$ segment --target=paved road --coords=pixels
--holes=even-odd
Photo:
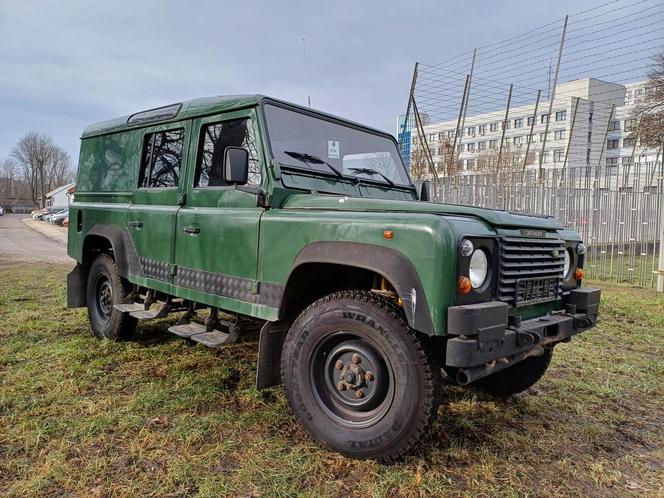
[[[66,244],[57,242],[30,228],[21,219],[30,215],[19,214],[6,214],[0,217],[0,258],[20,262],[32,262],[73,263],[66,253]]]

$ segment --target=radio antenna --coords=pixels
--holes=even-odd
[[[308,66],[307,61],[306,42],[304,36],[302,39],[303,47],[304,66],[305,78],[305,82],[307,95],[308,107],[311,108],[311,102],[309,86],[308,75]]]

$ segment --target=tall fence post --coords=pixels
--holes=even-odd
[[[453,145],[450,158],[450,163],[448,166],[448,177],[450,171],[454,164],[456,148],[457,144],[457,137],[459,140],[462,131],[461,126],[463,113],[468,91],[470,75],[467,75],[465,80],[464,91],[458,117],[455,133]]]
[[[538,176],[541,180],[542,175],[543,161],[548,134],[549,126],[551,119],[551,113],[552,113],[558,79],[560,66],[562,57],[569,16],[565,15],[563,30],[561,37],[555,73],[552,90],[550,95],[549,106],[544,135],[544,139],[542,143],[542,148],[539,163]]]
[[[402,150],[403,146],[403,141],[407,129],[410,112],[414,98],[414,93],[415,91],[418,72],[418,64],[416,61],[414,68],[408,100],[406,112],[400,134],[399,139],[398,145],[400,154],[403,154]]]
[[[496,172],[500,172],[500,163],[506,131],[508,125],[509,119],[509,112],[511,104],[513,85],[511,84],[509,88],[508,95],[505,117],[502,126],[501,142],[500,143],[499,150],[496,167]]]
[[[537,117],[538,108],[540,100],[541,94],[541,90],[538,90],[537,95],[536,101],[534,109],[530,131],[528,137],[523,166],[523,172],[525,172],[528,160],[528,156],[530,149],[530,147],[533,136],[534,129]]]

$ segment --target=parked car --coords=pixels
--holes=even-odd
[[[69,225],[69,216],[67,213],[67,216],[63,219],[62,224],[63,227],[68,227]]]
[[[57,212],[55,211],[61,208],[53,206],[52,206],[48,206],[44,208],[37,211],[33,213],[33,219],[40,220],[44,220],[45,217],[55,212]]]
[[[49,220],[48,221],[53,224],[60,225],[62,225],[62,221],[68,216],[68,209],[65,209],[65,210],[55,213],[49,216]]]
[[[43,215],[42,220],[51,222],[51,218],[62,213],[69,208],[61,207],[55,207],[54,209]]]
[[[6,213],[5,212],[4,208],[0,206],[0,216],[2,216]]]
[[[538,382],[550,365],[555,346],[596,326],[601,290],[582,286],[586,248],[579,234],[550,217],[527,216],[491,209],[429,202],[428,182],[419,187],[412,182],[392,135],[318,111],[257,95],[207,98],[160,108],[93,125],[83,131],[76,197],[69,210],[76,220],[68,232],[68,254],[78,262],[67,278],[67,306],[88,308],[90,326],[96,337],[117,340],[131,336],[139,320],[159,319],[173,312],[185,312],[168,331],[212,348],[228,344],[261,325],[257,359],[257,388],[283,384],[288,402],[303,426],[324,446],[352,457],[394,460],[410,450],[430,428],[439,406],[443,373],[458,386],[470,385],[500,397],[521,392]]]

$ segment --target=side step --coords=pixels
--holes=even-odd
[[[180,305],[178,306],[179,303],[167,303],[160,309],[146,309],[144,303],[129,303],[127,304],[118,304],[114,305],[114,308],[123,313],[127,313],[131,316],[139,320],[149,320],[157,318],[163,318],[172,312],[182,311],[187,308]]]
[[[236,327],[231,327],[230,332],[228,333],[217,330],[208,331],[205,325],[192,322],[191,323],[171,326],[168,330],[176,335],[190,339],[211,348],[215,348],[225,344],[237,342],[239,329]]]

